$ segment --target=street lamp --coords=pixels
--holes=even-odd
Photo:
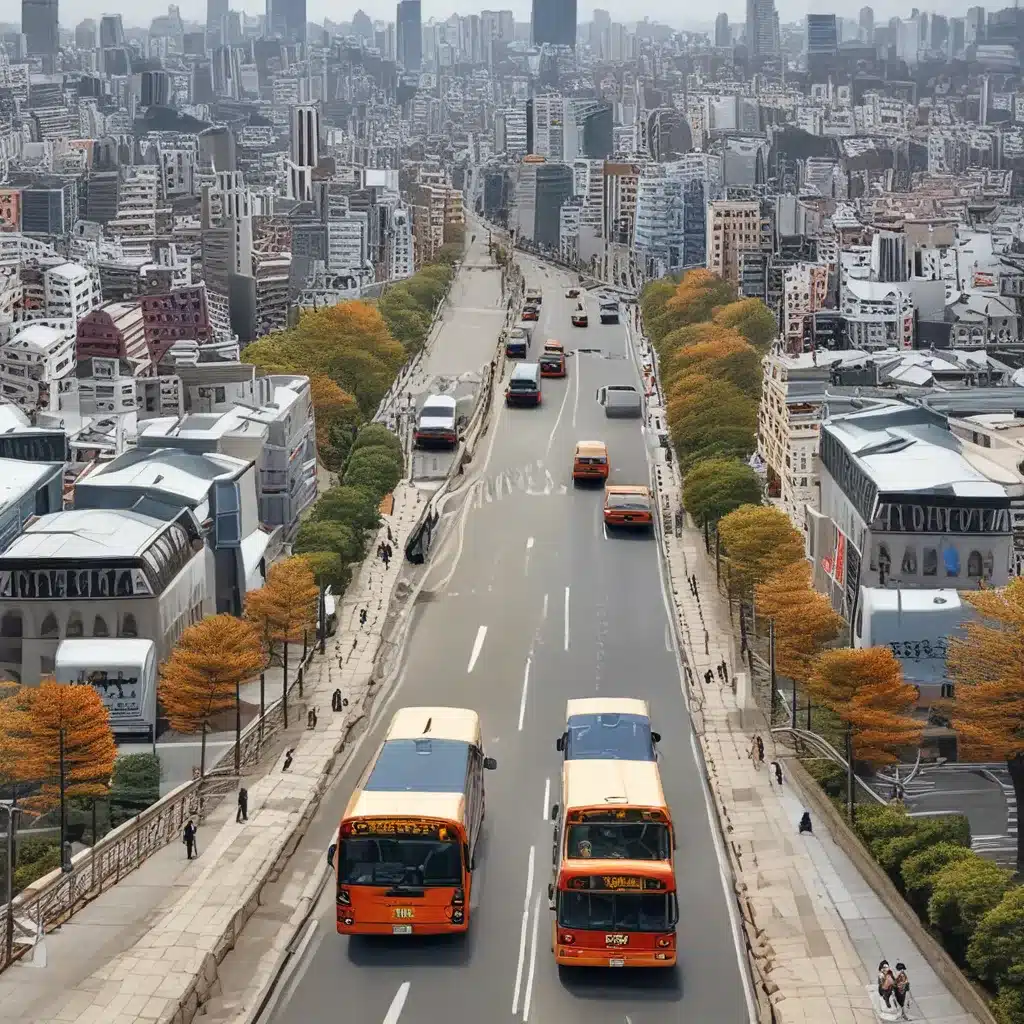
[[[6,846],[7,850],[6,867],[6,903],[7,909],[5,927],[5,963],[9,964],[12,958],[14,917],[13,904],[13,882],[15,867],[15,834],[17,826],[18,817],[21,813],[21,809],[11,801],[0,801],[0,810],[6,812]]]

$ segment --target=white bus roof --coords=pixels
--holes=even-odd
[[[479,746],[481,742],[481,733],[479,716],[474,710],[437,706],[403,708],[395,712],[384,740],[405,739],[422,739],[426,738],[455,740]]]
[[[576,715],[597,714],[631,714],[650,718],[649,704],[645,701],[635,698],[613,697],[580,698],[567,700],[566,720]]]
[[[566,812],[571,809],[606,807],[611,810],[617,807],[667,808],[657,763],[651,761],[591,760],[567,760],[563,767],[563,794]]]

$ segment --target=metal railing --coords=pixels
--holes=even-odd
[[[811,731],[790,726],[773,727],[770,731],[773,735],[780,734],[790,735],[795,740],[797,745],[802,745],[822,757],[831,760],[842,767],[845,771],[849,770],[847,761],[832,744],[817,734]],[[854,782],[870,799],[879,804],[885,805],[889,802],[854,772]]]
[[[0,942],[0,972],[32,946],[40,936],[70,919],[76,912],[169,843],[178,840],[189,817],[200,822],[219,800],[236,789],[238,776],[234,772],[234,743],[225,749],[204,778],[187,781],[130,820],[115,828],[91,847],[74,856],[69,871],[57,869],[25,888],[9,905],[0,906],[0,922],[12,914],[14,939],[11,961],[7,959],[6,943]],[[240,764],[243,769],[258,762],[266,748],[284,728],[284,700],[282,695],[247,725],[240,736]],[[292,695],[302,691],[304,675],[316,652],[315,646],[308,651],[287,691],[291,711],[299,712]]]

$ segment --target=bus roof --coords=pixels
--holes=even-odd
[[[425,738],[457,740],[478,746],[481,742],[480,718],[474,710],[439,706],[403,707],[393,717],[385,739],[416,739]]]
[[[649,706],[646,701],[635,698],[613,697],[580,698],[568,700],[566,714],[567,720],[575,715],[594,714],[609,714],[613,713],[638,715],[650,718]]]
[[[343,815],[344,819],[367,817],[434,818],[465,823],[465,798],[463,793],[388,792],[355,790]]]
[[[640,876],[660,879],[670,890],[675,888],[674,868],[669,861],[644,861],[613,859],[580,859],[563,859],[559,874],[562,881],[567,876],[607,876],[611,878],[626,876]],[[633,887],[612,885],[597,886],[608,890],[629,891]]]
[[[563,767],[563,792],[565,809],[633,807],[650,808],[667,808],[657,763],[652,761],[586,760],[566,760]]]

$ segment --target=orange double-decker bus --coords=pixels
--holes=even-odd
[[[676,965],[676,929],[678,910],[673,862],[674,836],[671,816],[663,793],[655,749],[659,734],[652,732],[645,702],[620,698],[590,698],[568,702],[567,729],[556,745],[564,754],[562,806],[552,809],[556,824],[554,856],[555,880],[549,892],[552,911],[552,948],[557,962],[564,966],[669,967]]]
[[[441,707],[402,708],[394,716],[385,737],[350,800],[339,827],[337,854],[336,928],[340,934],[426,935],[464,932],[469,928],[473,869],[485,808],[484,771],[496,767],[496,761],[483,755],[479,716],[472,710]]]

